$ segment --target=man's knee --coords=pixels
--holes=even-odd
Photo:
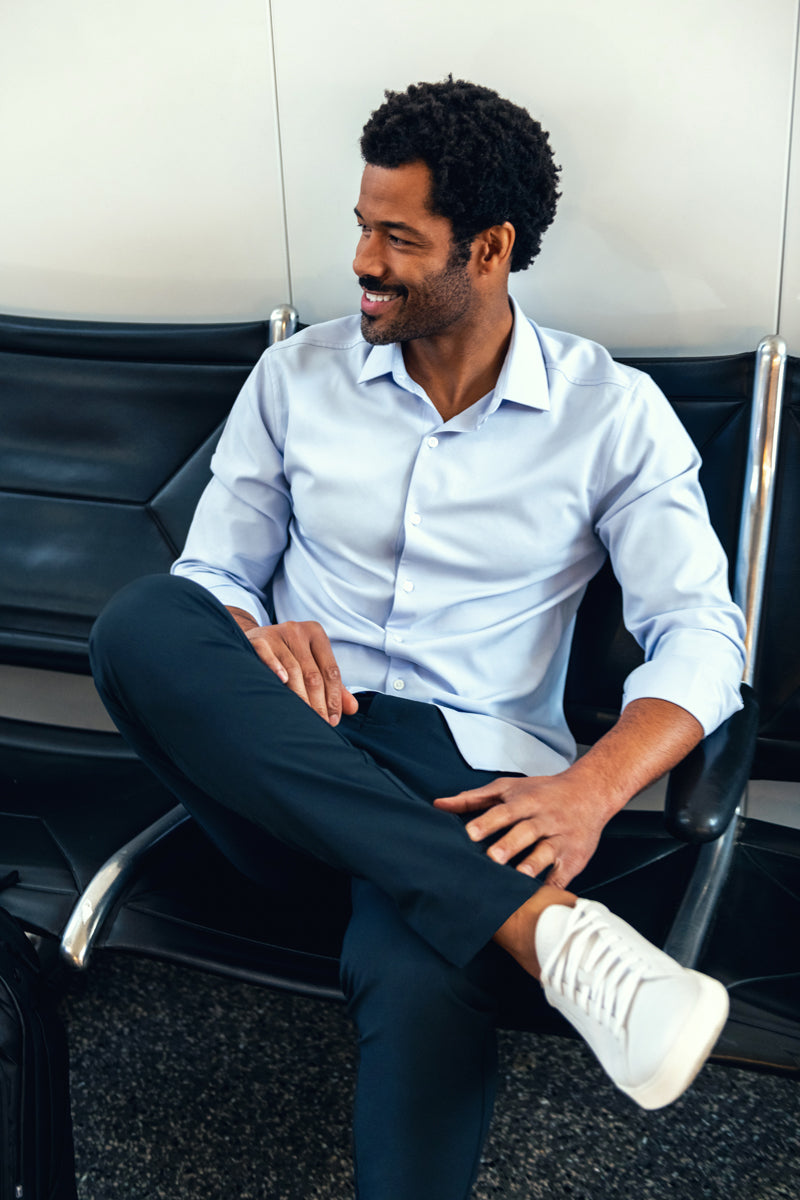
[[[193,610],[213,610],[220,607],[207,590],[186,579],[165,574],[143,576],[128,584],[112,597],[95,622],[89,638],[90,659],[95,677],[102,676],[110,663],[122,663],[131,655],[138,663],[159,640],[169,640]]]
[[[89,637],[89,659],[98,689],[104,697],[112,696],[124,680],[149,676],[153,680],[173,662],[181,633],[198,616],[208,619],[206,614],[215,614],[234,630],[236,626],[209,592],[189,580],[171,575],[147,575],[127,584],[110,600],[97,619]]]

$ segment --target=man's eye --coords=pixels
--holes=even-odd
[[[392,245],[403,246],[410,244],[409,242],[394,235],[389,235],[388,239]]]

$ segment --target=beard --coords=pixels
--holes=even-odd
[[[441,272],[427,276],[411,289],[403,284],[388,285],[368,276],[359,277],[359,285],[369,291],[395,291],[399,298],[392,306],[398,305],[396,311],[384,317],[361,314],[361,334],[370,345],[383,345],[430,337],[445,331],[464,317],[472,304],[473,290],[467,267],[462,260],[456,260],[452,254],[447,264]]]

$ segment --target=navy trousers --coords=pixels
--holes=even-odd
[[[432,807],[431,799],[489,782],[494,774],[470,768],[460,754],[440,713],[433,706],[371,693],[359,697],[359,712],[332,728],[264,666],[224,608],[204,589],[180,577],[152,576],[128,586],[106,607],[91,636],[92,664],[99,692],[123,736],[230,857],[258,877],[259,838],[277,839],[352,876],[353,912],[342,951],[342,982],[359,1035],[360,1055],[354,1126],[357,1194],[361,1200],[466,1200],[472,1186],[493,1103],[495,1072],[494,1029],[497,991],[510,963],[490,941],[494,931],[536,891],[536,881],[492,860],[466,836],[461,819]]]

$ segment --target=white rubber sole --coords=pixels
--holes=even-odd
[[[694,971],[688,971],[700,984],[700,998],[690,1020],[686,1022],[678,1039],[656,1073],[648,1081],[631,1088],[619,1085],[620,1089],[641,1107],[650,1110],[661,1108],[677,1100],[690,1085],[708,1058],[727,1020],[729,1005],[727,990],[717,980]]]

